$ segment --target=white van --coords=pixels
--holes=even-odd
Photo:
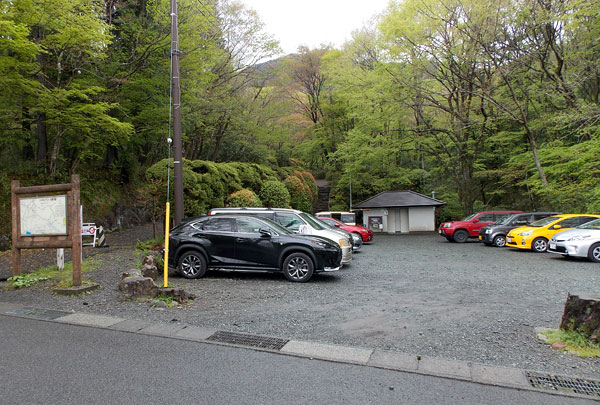
[[[317,217],[328,217],[333,218],[347,225],[356,225],[355,213],[351,212],[335,211],[328,211],[326,212],[319,212],[314,215]]]
[[[278,208],[249,208],[242,207],[238,208],[212,208],[207,215],[230,214],[255,215],[267,218],[274,221],[292,232],[315,235],[324,237],[338,243],[342,250],[342,263],[346,264],[352,261],[352,240],[346,236],[327,228],[323,225],[313,219],[310,215],[298,210]]]

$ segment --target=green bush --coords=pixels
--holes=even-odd
[[[290,203],[293,208],[303,211],[308,212],[312,212],[312,199],[310,194],[310,190],[305,187],[303,183],[298,177],[294,176],[289,176],[283,181],[290,195]]]
[[[272,180],[270,181],[266,181],[262,186],[260,190],[259,195],[265,207],[282,208],[288,208],[290,205],[290,194],[288,190],[284,184],[279,181]]]
[[[233,193],[227,197],[226,204],[227,207],[261,207],[262,203],[258,197],[252,190],[247,189],[243,189]]]

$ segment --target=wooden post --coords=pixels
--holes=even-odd
[[[19,186],[20,184],[18,180],[11,180],[11,199],[12,221],[12,257],[13,261],[12,266],[12,272],[13,276],[17,276],[21,275],[21,252],[19,248],[17,248],[17,242],[19,235],[20,219],[18,214],[20,211],[17,205],[19,203],[15,191]]]
[[[78,175],[71,175],[71,187],[70,195],[71,203],[70,208],[71,212],[69,217],[72,221],[69,225],[71,230],[72,244],[73,281],[73,286],[81,286],[82,282],[82,273],[81,269],[82,263],[81,217],[80,196],[80,179]]]
[[[58,248],[56,252],[57,252],[57,266],[58,270],[64,270],[64,248]]]

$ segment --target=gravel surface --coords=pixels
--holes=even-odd
[[[103,263],[100,269],[83,274],[85,278],[101,284],[104,288],[82,297],[54,296],[43,284],[24,290],[6,290],[0,282],[0,301],[21,303],[30,306],[118,316],[123,318],[165,322],[178,322],[223,330],[245,332],[294,339],[400,351],[408,353],[595,378],[600,377],[600,360],[580,357],[553,350],[536,338],[535,327],[556,328],[560,322],[567,293],[598,293],[600,289],[600,265],[580,260],[569,260],[557,255],[488,247],[476,242],[461,244],[450,243],[436,234],[376,235],[374,243],[364,245],[350,265],[335,273],[317,275],[307,284],[290,283],[280,274],[210,272],[202,280],[188,280],[172,275],[170,283],[198,295],[193,304],[184,307],[156,308],[147,302],[122,301],[116,288],[122,272],[135,267],[142,255],[125,246],[96,255]]]

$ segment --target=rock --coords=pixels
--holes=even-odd
[[[160,289],[159,293],[171,297],[180,304],[184,303],[191,299],[195,299],[196,297],[195,295],[187,292],[181,288],[168,288],[164,289]]]
[[[154,305],[154,307],[159,308],[167,308],[168,306],[168,304],[164,301],[157,301]]]
[[[600,343],[600,295],[585,294],[573,295],[569,294],[566,301],[563,316],[559,328],[564,330],[577,331],[593,342]]]
[[[151,255],[148,255],[144,257],[142,261],[142,266],[147,265],[153,266],[156,267],[158,266],[157,260],[156,260],[155,256]]]
[[[552,344],[552,348],[558,350],[565,349],[563,348],[567,347],[567,344],[562,342],[556,342]]]
[[[155,281],[158,279],[158,271],[157,266],[149,264],[143,264],[141,269],[141,273],[143,277],[148,277]]]
[[[142,277],[141,271],[137,269],[132,269],[122,273],[121,277],[121,281],[122,280],[128,277]]]
[[[158,292],[159,288],[155,284],[151,278],[145,277],[127,277],[122,279],[119,285],[119,290],[123,292],[126,298],[131,299],[146,297],[150,297],[152,298],[156,296]]]
[[[0,251],[4,251],[9,250],[10,246],[10,239],[8,236],[4,235],[0,235]]]

